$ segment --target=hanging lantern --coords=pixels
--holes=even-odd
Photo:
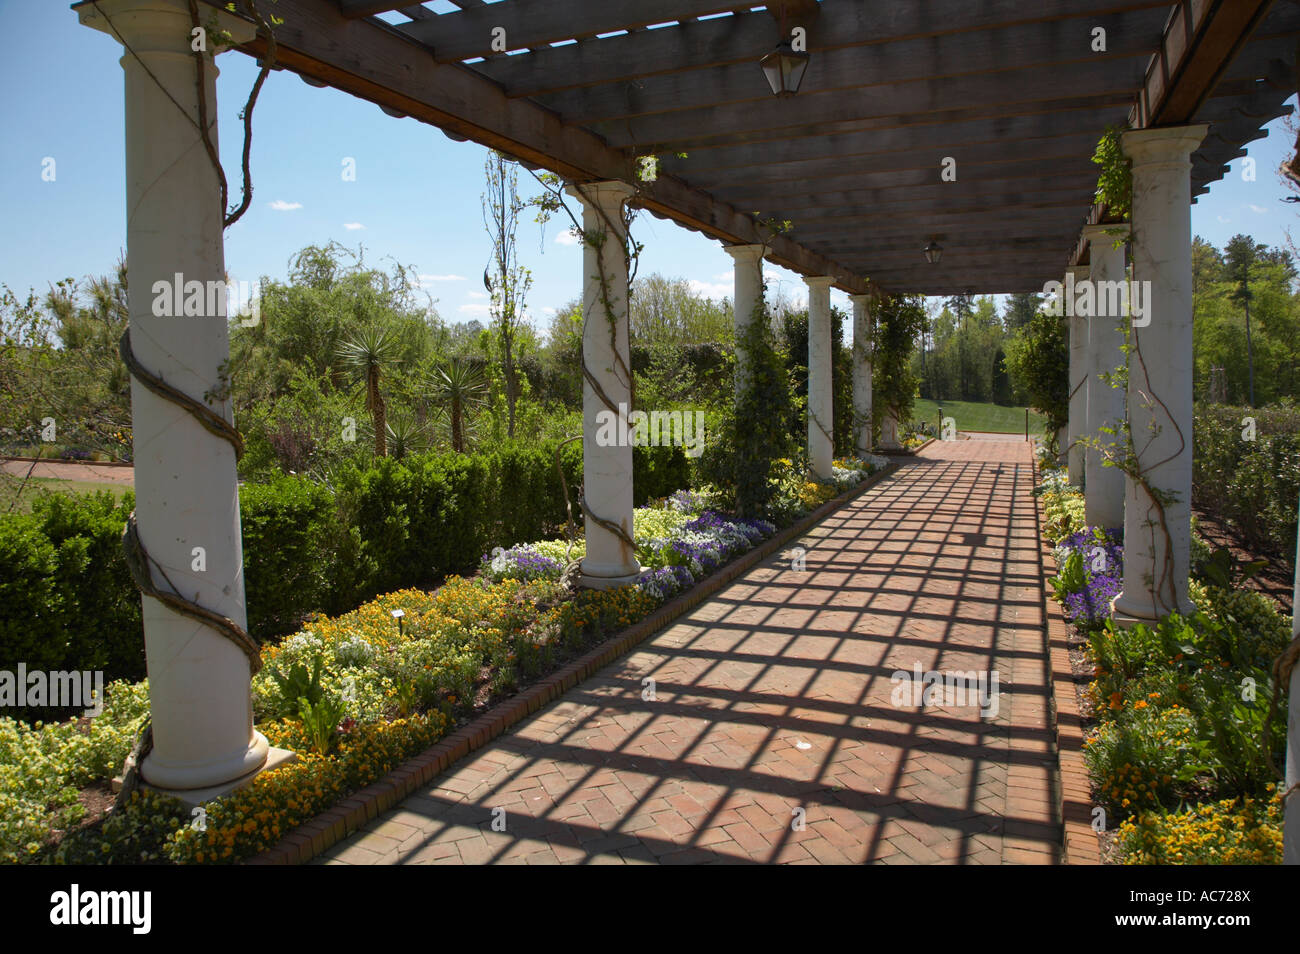
[[[943,248],[932,239],[924,248],[923,251],[927,262],[931,264],[938,264],[941,258]]]
[[[759,62],[772,92],[779,97],[789,97],[797,93],[810,59],[809,53],[794,50],[790,41],[786,40],[780,44],[771,52],[762,57]]]

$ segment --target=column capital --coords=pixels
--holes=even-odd
[[[851,302],[855,305],[861,304],[865,306],[870,306],[875,296],[870,293],[861,293],[857,294],[851,294],[848,296]]]
[[[834,276],[804,276],[804,281],[811,290],[819,290],[824,289],[829,290],[836,280]]]
[[[1126,240],[1131,233],[1131,225],[1126,223],[1103,224],[1087,225],[1082,230],[1082,237],[1092,246],[1099,245],[1112,245],[1117,241]]]
[[[760,244],[738,244],[734,245],[724,245],[723,250],[733,257],[737,263],[756,263],[762,259],[767,250],[767,246]]]
[[[79,22],[129,44],[135,53],[181,53],[192,56],[191,41],[192,22],[187,0],[99,0],[77,7]],[[255,25],[222,9],[203,5],[200,9],[200,24],[206,27],[214,17],[219,28],[227,32],[236,44],[246,43],[255,38],[257,30]],[[209,53],[214,55],[228,48],[220,45],[215,37],[208,37]]]
[[[1135,166],[1182,160],[1186,159],[1202,142],[1209,128],[1208,124],[1192,125],[1131,130],[1121,134],[1120,141],[1122,152],[1131,159]]]
[[[584,183],[572,183],[565,187],[565,192],[586,204],[600,208],[608,212],[617,211],[636,193],[635,187],[619,180],[604,180]]]

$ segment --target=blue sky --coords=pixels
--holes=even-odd
[[[481,276],[491,252],[480,209],[485,149],[472,143],[454,143],[432,126],[387,116],[377,106],[331,89],[310,88],[291,72],[273,72],[263,90],[254,117],[253,206],[226,234],[226,265],[233,278],[284,277],[291,254],[308,244],[364,245],[367,262],[383,264],[390,258],[414,266],[444,319],[452,323],[483,317],[486,307]],[[122,50],[110,37],[81,26],[67,3],[56,0],[0,0],[0,36],[6,38],[0,62],[0,87],[6,90],[0,117],[6,143],[0,157],[0,280],[18,292],[43,291],[55,280],[109,272],[125,244]],[[1248,146],[1257,169],[1254,182],[1243,179],[1242,160],[1193,207],[1193,231],[1221,248],[1232,235],[1242,231],[1269,245],[1283,245],[1300,209],[1287,203],[1275,170],[1295,141],[1279,120],[1269,126],[1269,136]],[[639,270],[685,278],[711,297],[730,295],[732,261],[717,242],[644,214],[633,228],[645,246]],[[580,295],[581,253],[558,220],[544,234],[529,220],[520,226],[520,255],[535,277],[528,310],[543,330],[553,309]],[[253,60],[237,52],[219,56],[220,149],[234,192],[242,135],[237,115],[257,74]],[[796,274],[767,265],[770,287],[802,300],[805,286]],[[55,158],[56,181],[41,181],[42,161]],[[356,181],[342,181],[342,162],[355,158]],[[832,302],[847,307],[846,295],[834,291]],[[521,189],[532,181],[523,173]]]

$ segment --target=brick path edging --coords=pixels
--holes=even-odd
[[[1042,532],[1046,517],[1043,500],[1039,496],[1036,508],[1039,520],[1043,581],[1042,588],[1050,659],[1053,720],[1056,734],[1059,775],[1060,815],[1063,821],[1063,863],[1073,865],[1101,865],[1100,838],[1092,826],[1093,802],[1090,777],[1083,754],[1085,734],[1068,647],[1068,630],[1061,606],[1052,596],[1047,580],[1057,572],[1053,549]],[[1034,468],[1036,486],[1042,481],[1037,461]]]
[[[514,724],[526,718],[675,620],[754,566],[893,473],[900,465],[892,461],[888,466],[733,561],[637,623],[534,684],[498,704],[369,785],[337,803],[286,835],[276,846],[246,860],[245,864],[271,865],[300,864],[321,853],[396,804],[469,753],[480,748]]]

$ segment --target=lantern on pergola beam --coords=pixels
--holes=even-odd
[[[786,4],[782,3],[779,8],[780,32],[782,39],[776,48],[761,58],[759,64],[774,95],[785,98],[795,95],[798,91],[811,57],[804,48],[796,48],[791,32],[786,27]],[[799,47],[806,47],[806,31],[801,27],[793,32],[799,36]],[[802,8],[796,2],[796,14]]]
[[[939,264],[943,249],[937,242],[931,239],[923,250],[927,262],[931,264]]]
[[[810,56],[807,52],[795,51],[788,38],[759,60],[760,66],[773,93],[779,97],[789,97],[796,94],[808,65]]]

